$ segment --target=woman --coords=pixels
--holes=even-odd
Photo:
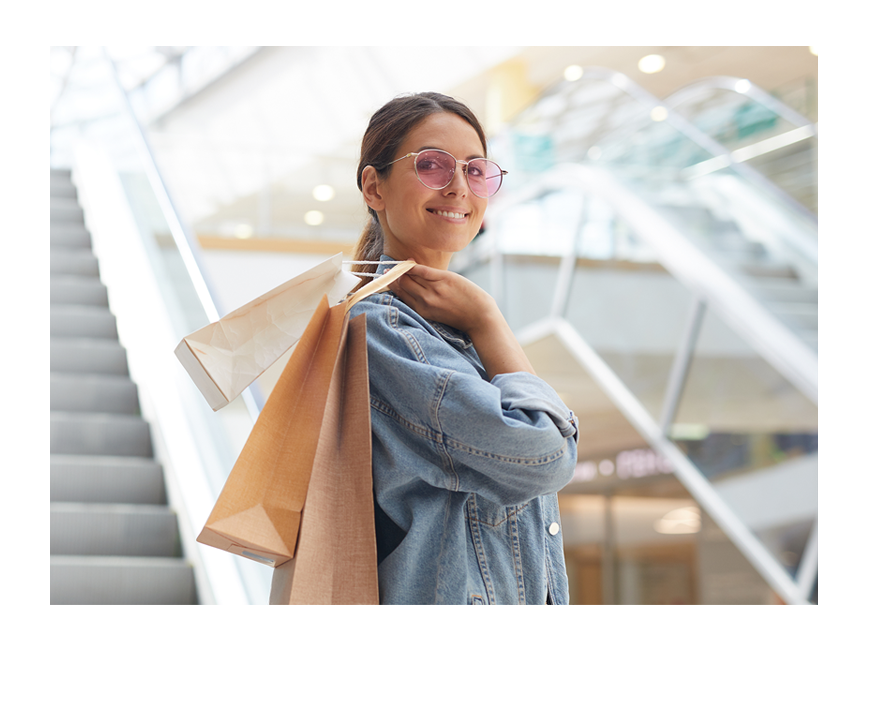
[[[480,124],[465,105],[442,94],[424,93],[393,99],[373,116],[363,142],[357,182],[371,214],[353,259],[379,262],[412,259],[419,263],[382,294],[367,297],[352,308],[351,315],[366,314],[373,441],[373,464],[380,598],[382,604],[568,604],[568,593],[556,492],[570,481],[577,457],[577,421],[555,392],[538,378],[492,298],[467,279],[447,271],[452,254],[466,247],[479,231],[489,197],[500,185],[502,172],[486,160],[486,139]]]

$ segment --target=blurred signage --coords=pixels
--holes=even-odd
[[[621,479],[635,479],[672,473],[673,469],[669,461],[651,449],[633,449],[619,452],[614,459],[607,458],[597,461],[590,460],[577,463],[572,481],[579,482],[593,481],[599,477],[605,478],[614,477]]]

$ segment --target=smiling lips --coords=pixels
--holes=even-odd
[[[463,213],[447,211],[443,210],[428,210],[433,213],[446,218],[451,219],[456,219],[460,220],[466,218],[467,214]]]

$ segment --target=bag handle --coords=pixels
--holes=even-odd
[[[365,297],[383,291],[393,282],[408,271],[418,263],[412,260],[407,260],[398,263],[391,269],[379,277],[371,281],[348,298],[344,308],[347,313],[352,306]]]

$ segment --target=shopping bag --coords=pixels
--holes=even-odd
[[[210,324],[184,337],[175,350],[176,355],[213,410],[219,410],[235,398],[299,340],[322,297],[327,295],[330,305],[338,304],[361,280],[341,268],[342,255],[338,254],[275,288]]]
[[[405,261],[383,276],[369,283],[340,305],[330,306],[326,295],[318,305],[255,424],[197,541],[277,568],[294,557],[309,487],[318,484],[314,502],[329,491],[336,491],[341,498],[335,503],[351,517],[362,526],[367,517],[369,530],[362,535],[374,540],[370,461],[370,427],[365,318],[348,321],[348,309],[361,298],[381,290],[414,265]],[[344,420],[348,411],[357,424],[355,438]],[[367,498],[371,511],[366,515],[352,511]],[[344,440],[355,443],[355,456],[347,458]],[[322,517],[323,504],[313,504],[313,518]],[[351,338],[355,355],[349,354],[350,329],[354,330]],[[361,418],[361,400],[366,419]]]
[[[269,602],[275,604],[379,604],[371,465],[371,437],[365,316],[358,316],[346,326],[346,340],[342,341],[326,404],[310,482],[301,517],[295,557],[274,569]],[[331,310],[331,316],[339,316],[343,311],[339,306]]]
[[[323,297],[258,418],[198,539],[201,543],[229,551],[272,566],[280,564],[293,557],[301,512],[309,483],[330,383],[341,340],[343,320],[336,315],[331,317],[327,297]]]

